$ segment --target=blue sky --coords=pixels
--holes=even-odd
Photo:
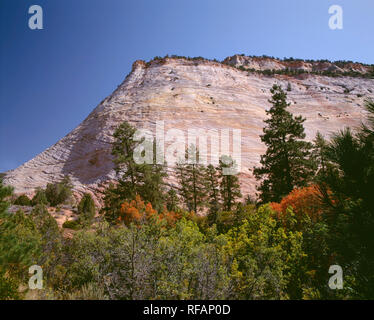
[[[103,98],[110,94],[123,80],[131,68],[133,61],[140,59],[148,60],[156,56],[171,54],[221,59],[236,53],[315,59],[351,60],[374,64],[374,0],[225,0],[130,0],[0,0],[0,172],[15,168],[53,144],[77,126]],[[329,15],[328,8],[335,3],[343,7],[344,14],[344,30],[330,30],[328,26]],[[44,12],[44,30],[30,30],[28,26],[28,8],[35,4],[40,5]]]

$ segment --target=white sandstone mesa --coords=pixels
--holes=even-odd
[[[332,133],[347,126],[358,127],[365,118],[364,100],[368,98],[374,99],[374,79],[344,76],[332,77],[315,74],[320,71],[341,72],[353,71],[363,74],[369,72],[369,66],[355,63],[340,65],[327,62],[285,61],[264,57],[256,58],[236,55],[225,59],[223,63],[201,59],[170,58],[156,59],[149,62],[135,61],[131,72],[117,89],[100,103],[79,126],[55,144],[19,167],[5,173],[4,183],[14,186],[17,194],[24,193],[32,195],[36,187],[45,187],[47,183],[56,182],[66,175],[70,176],[76,197],[79,198],[85,192],[91,193],[98,203],[100,193],[115,176],[111,153],[111,145],[113,132],[123,121],[127,121],[134,126],[156,132],[156,122],[163,121],[164,131],[177,130],[180,141],[187,141],[187,133],[189,129],[216,130],[231,130],[231,135],[236,130],[240,130],[241,144],[240,182],[243,196],[256,194],[256,181],[252,173],[253,167],[259,165],[260,155],[265,152],[265,147],[260,140],[266,116],[265,110],[270,108],[270,89],[275,83],[279,84],[285,89],[289,86],[292,90],[287,92],[288,100],[291,104],[289,110],[296,115],[301,115],[307,119],[304,124],[307,140],[313,140],[317,131],[328,137]],[[263,70],[268,69],[281,70],[287,69],[309,72],[294,76],[283,74],[266,75],[256,72],[249,72],[244,69]],[[174,184],[176,180],[170,167],[169,183]]]

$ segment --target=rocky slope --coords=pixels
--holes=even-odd
[[[70,174],[77,197],[84,192],[89,192],[98,197],[99,192],[110,180],[115,178],[110,152],[113,132],[120,123],[127,120],[137,127],[154,129],[156,120],[164,120],[165,129],[181,129],[187,135],[187,129],[195,128],[210,129],[241,129],[242,142],[241,147],[242,161],[240,179],[244,195],[255,193],[255,180],[252,174],[252,167],[258,165],[260,156],[266,149],[258,137],[262,132],[265,110],[269,108],[270,88],[275,82],[286,88],[290,82],[291,89],[288,93],[288,99],[291,104],[290,109],[294,114],[300,114],[307,118],[305,125],[308,140],[313,138],[318,130],[326,136],[347,126],[359,126],[366,113],[363,107],[365,98],[374,98],[374,79],[359,77],[331,77],[309,73],[302,73],[298,75],[278,74],[267,75],[256,72],[244,71],[251,68],[256,70],[301,68],[309,72],[324,70],[334,70],[340,73],[352,69],[365,75],[372,71],[372,67],[359,64],[345,64],[344,68],[335,64],[324,62],[283,61],[270,58],[255,58],[236,55],[225,59],[223,63],[201,59],[170,58],[156,59],[150,62],[136,61],[131,72],[116,90],[99,104],[78,127],[54,145],[16,169],[6,173],[4,182],[15,187],[16,193],[32,194],[36,187],[43,187],[49,182],[56,181]],[[174,183],[170,169],[170,182]]]

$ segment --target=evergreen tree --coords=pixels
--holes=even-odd
[[[37,188],[34,196],[31,201],[31,204],[34,206],[39,204],[48,205],[48,202],[45,191],[43,189],[39,188]]]
[[[140,195],[143,200],[151,203],[156,210],[162,210],[165,201],[164,188],[164,179],[167,175],[165,169],[167,164],[156,164],[156,153],[157,149],[155,140],[151,141],[144,138],[140,141],[135,141],[135,137],[136,129],[128,123],[124,121],[116,130],[114,134],[114,141],[112,149],[112,154],[114,157],[115,170],[119,178],[116,186],[112,185],[106,190],[104,198],[105,203],[104,210],[109,221],[114,218],[118,212],[120,206],[123,201],[135,199],[136,195]],[[145,163],[141,164],[136,163],[134,156],[136,148],[141,144],[153,148],[153,158],[152,164]]]
[[[186,151],[185,159],[185,163],[177,163],[176,169],[177,177],[179,183],[181,187],[180,194],[188,210],[196,213],[204,206],[205,196],[206,196],[204,182],[202,178],[204,175],[204,166],[199,163],[199,152],[195,145],[191,145]]]
[[[13,193],[13,188],[9,186],[4,186],[3,183],[2,179],[0,179],[0,215],[5,214],[10,205],[10,201],[9,203],[6,199],[12,195]]]
[[[165,202],[165,184],[164,179],[167,175],[166,171],[167,165],[165,161],[162,165],[157,163],[157,150],[161,149],[157,148],[156,139],[153,142],[153,164],[143,164],[138,167],[139,168],[140,184],[138,188],[139,192],[138,193],[142,198],[145,202],[150,202],[155,210],[161,212],[164,206]]]
[[[25,278],[27,268],[34,263],[36,258],[40,253],[40,238],[38,231],[31,218],[27,216],[20,210],[15,213],[9,214],[8,209],[11,203],[7,200],[13,193],[13,188],[8,186],[4,186],[0,178],[0,300],[7,299],[20,299],[18,289],[21,279]]]
[[[206,188],[207,192],[209,209],[208,216],[208,220],[210,224],[216,223],[216,218],[217,214],[221,207],[220,198],[220,189],[219,191],[220,186],[219,181],[217,169],[213,165],[209,164],[206,169],[204,179],[206,182]]]
[[[242,196],[240,190],[240,186],[238,177],[236,171],[236,163],[231,157],[227,156],[222,156],[219,163],[220,190],[222,201],[223,210],[228,211],[232,210],[236,204],[237,200]]]
[[[31,206],[31,200],[25,195],[23,194],[19,196],[14,202],[15,205],[26,206]]]
[[[58,260],[60,256],[62,244],[62,240],[61,233],[55,218],[49,213],[45,205],[39,204],[33,208],[30,216],[33,223],[38,231],[37,233],[40,237],[40,244],[39,255],[36,264],[43,266],[43,271],[45,275],[49,278],[55,273]]]
[[[315,139],[313,142],[313,149],[312,153],[313,161],[315,162],[316,170],[317,168],[316,175],[317,179],[319,178],[318,177],[325,174],[327,170],[331,165],[331,163],[328,159],[328,143],[324,138],[320,132],[317,132]]]
[[[122,192],[121,183],[119,180],[117,185],[110,183],[108,187],[102,192],[104,204],[100,212],[100,213],[105,215],[105,219],[109,222],[113,222],[118,218],[120,207],[124,200],[124,196]]]
[[[134,136],[136,132],[135,128],[131,126],[128,122],[124,122],[116,129],[113,135],[114,139],[115,139],[112,148],[112,154],[114,157],[115,170],[120,179],[119,180],[119,189],[121,190],[122,196],[126,199],[134,199],[138,191],[137,191],[139,176],[139,165],[136,164],[134,160],[134,150],[138,144],[138,142],[134,141]]]
[[[176,176],[179,186],[180,186],[178,192],[180,196],[183,203],[189,212],[193,210],[193,201],[187,174],[186,165],[180,162],[177,162],[175,168]]]
[[[174,188],[170,188],[166,196],[166,207],[168,211],[170,211],[174,212],[178,211],[178,206],[179,200],[177,194],[177,193]]]
[[[323,195],[326,216],[329,227],[329,244],[334,254],[335,261],[344,268],[345,276],[355,280],[350,285],[353,290],[352,294],[357,298],[368,299],[374,299],[374,278],[373,274],[374,264],[374,199],[373,195],[374,185],[374,102],[368,102],[366,106],[369,113],[368,125],[361,128],[357,133],[353,133],[349,128],[334,135],[328,146],[328,160],[332,162],[333,166],[329,167],[320,179],[320,189]]]
[[[311,158],[311,152],[312,144],[303,140],[305,137],[303,122],[306,120],[300,116],[295,117],[286,109],[290,104],[286,102],[287,96],[280,86],[274,85],[271,90],[272,98],[269,102],[273,105],[266,113],[271,117],[264,121],[266,124],[261,139],[267,147],[266,153],[262,155],[260,160],[261,166],[254,169],[254,174],[257,180],[263,180],[259,188],[261,201],[264,203],[271,201],[279,202],[282,197],[290,193],[294,187],[298,187],[305,186],[310,179],[314,168],[314,164]]]
[[[48,183],[46,187],[45,194],[46,198],[50,205],[54,207],[58,205],[63,203],[71,198],[72,194],[72,185],[69,176],[65,176],[60,182],[54,183]]]
[[[94,200],[92,198],[90,194],[86,193],[85,193],[82,198],[78,205],[79,221],[84,225],[90,225],[94,217],[96,212]]]

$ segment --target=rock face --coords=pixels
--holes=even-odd
[[[299,59],[295,59],[291,58],[286,60],[281,60],[270,57],[250,57],[242,55],[234,55],[225,59],[223,63],[237,67],[242,67],[261,71],[268,70],[300,70],[308,72],[330,72],[338,74],[351,73],[355,73],[363,75],[373,72],[373,65],[365,65],[358,63],[342,61],[332,62],[326,60],[312,61],[306,61]]]
[[[267,75],[240,70],[236,67],[253,68],[257,70],[291,68],[283,61],[274,59],[234,56],[228,58],[222,63],[200,59],[170,58],[156,59],[150,62],[136,61],[131,72],[116,90],[99,104],[78,127],[54,145],[16,169],[6,173],[4,182],[14,186],[16,193],[32,194],[36,187],[44,187],[47,183],[57,181],[65,175],[70,175],[77,197],[86,191],[99,198],[99,191],[111,180],[115,178],[111,155],[112,134],[117,126],[124,121],[128,121],[138,128],[148,128],[153,130],[157,120],[164,120],[165,130],[180,129],[187,134],[187,129],[199,128],[204,129],[241,129],[241,171],[240,178],[243,195],[254,194],[256,182],[252,174],[253,167],[259,164],[260,155],[266,150],[259,137],[262,133],[263,121],[266,117],[265,110],[269,108],[270,89],[274,83],[279,83],[285,90],[290,82],[291,90],[287,92],[291,112],[306,117],[305,124],[307,139],[312,140],[318,130],[327,137],[332,133],[347,126],[358,127],[365,118],[364,100],[368,98],[374,99],[374,79],[359,77],[330,77],[304,73],[297,76],[279,75]],[[323,69],[334,70],[342,67],[329,63],[308,63],[297,61],[290,63],[296,68],[300,68],[310,71]],[[372,67],[353,63],[351,68],[364,74]],[[170,170],[170,182],[174,173]]]

